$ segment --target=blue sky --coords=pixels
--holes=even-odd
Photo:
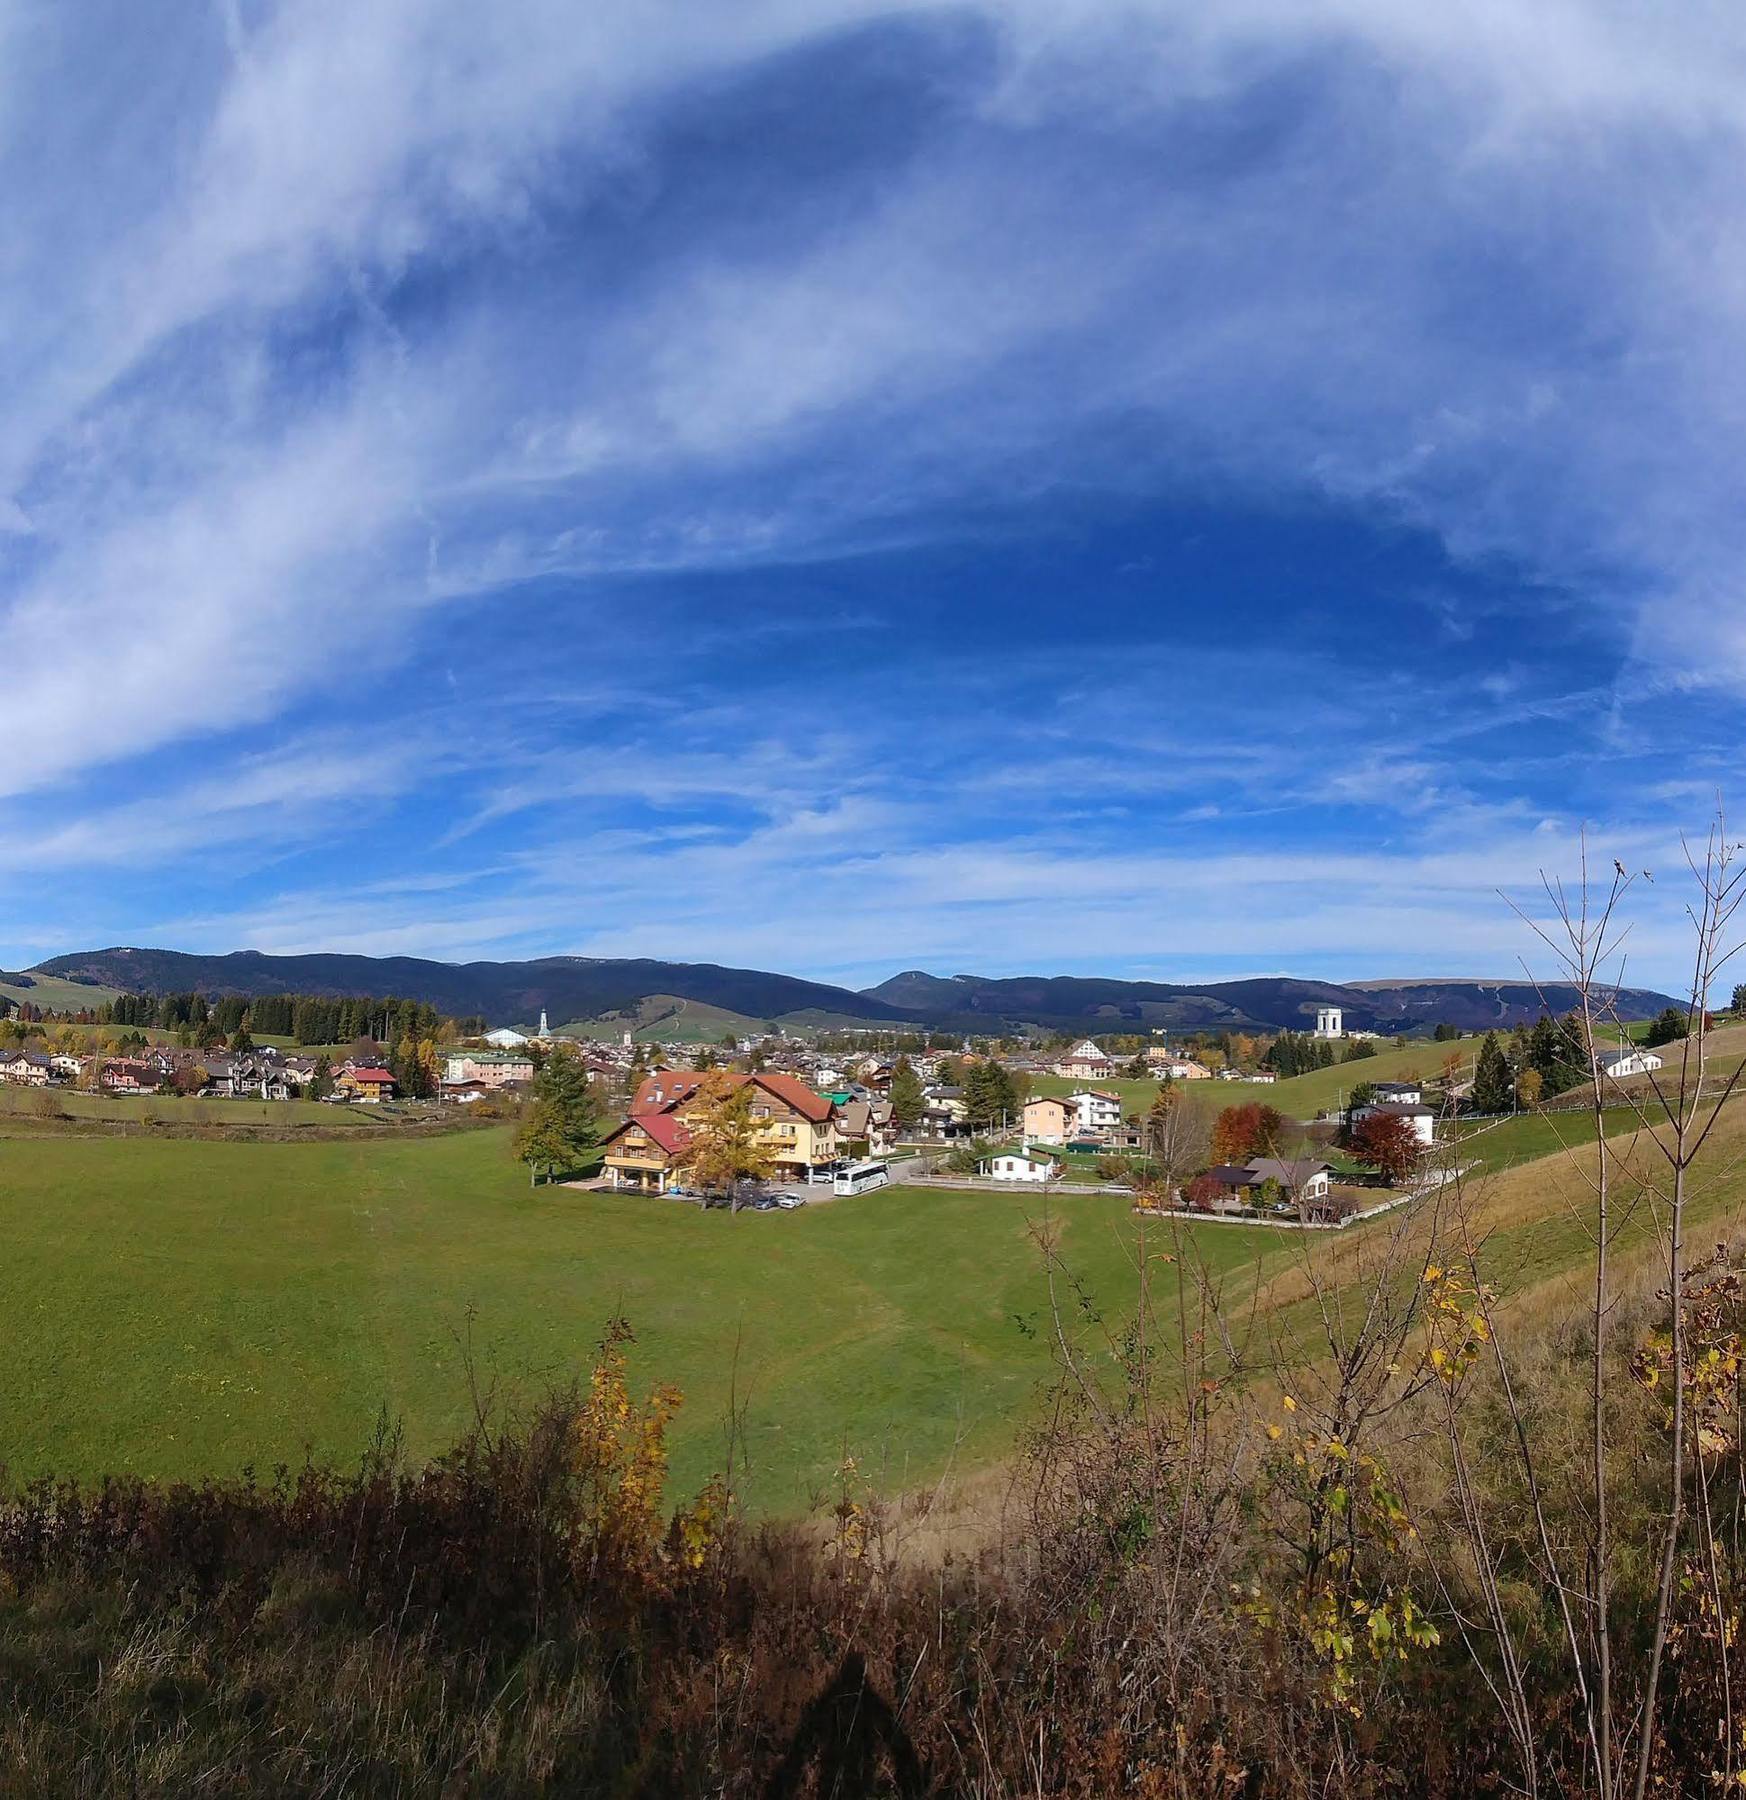
[[[1631,978],[1681,982],[1679,839],[1732,787],[1746,715],[1746,510],[1738,489],[1746,405],[1746,26],[1732,10],[1480,3],[1445,17],[1379,0],[1199,7],[1080,0],[944,7],[754,0],[734,8],[389,0],[151,10],[0,3],[0,656],[8,705],[0,783],[0,964],[103,943],[482,956],[640,954],[760,965],[860,984],[908,966],[981,972],[1504,974],[1544,961],[1502,899],[1574,867],[1577,837],[1659,877],[1637,895]]]

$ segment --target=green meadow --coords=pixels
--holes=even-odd
[[[1204,1081],[1183,1084],[1183,1092],[1202,1104],[1218,1108],[1255,1101],[1271,1105],[1291,1117],[1311,1119],[1324,1109],[1336,1108],[1354,1085],[1362,1081],[1399,1080],[1416,1076],[1427,1081],[1439,1075],[1448,1056],[1453,1052],[1469,1073],[1482,1038],[1470,1037],[1441,1043],[1423,1040],[1402,1046],[1381,1046],[1375,1055],[1268,1084]],[[1120,1092],[1126,1112],[1143,1112],[1158,1092],[1156,1081],[1120,1079],[1096,1082],[1097,1087]],[[1044,1095],[1063,1095],[1087,1086],[1085,1082],[1054,1076],[1039,1076],[1033,1079],[1033,1092]]]
[[[529,1185],[499,1129],[425,1139],[270,1143],[69,1135],[0,1139],[0,1304],[7,1374],[0,1384],[0,1457],[14,1477],[123,1471],[186,1477],[315,1456],[354,1459],[383,1415],[403,1424],[411,1454],[439,1451],[468,1424],[477,1388],[500,1409],[583,1375],[608,1319],[621,1313],[635,1329],[638,1378],[677,1384],[686,1398],[673,1438],[675,1487],[692,1488],[724,1462],[730,1412],[741,1414],[748,1501],[761,1510],[796,1511],[825,1489],[846,1455],[878,1486],[895,1489],[1000,1455],[1052,1377],[1050,1298],[1036,1239],[1045,1206],[1078,1285],[1064,1300],[1070,1330],[1094,1333],[1132,1306],[1138,1223],[1118,1196],[1035,1197],[892,1189],[783,1214],[702,1214],[680,1204]],[[1247,1281],[1256,1259],[1281,1255],[1280,1235],[1209,1225],[1194,1245],[1213,1265]]]

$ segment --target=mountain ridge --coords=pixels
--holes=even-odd
[[[543,958],[523,961],[447,963],[430,959],[327,953],[281,956],[254,950],[207,955],[126,945],[50,957],[27,973],[89,981],[135,993],[198,991],[252,996],[287,992],[326,996],[389,994],[424,1001],[455,1017],[482,1015],[492,1024],[528,1024],[543,1010],[554,1020],[586,1020],[633,1007],[652,994],[667,994],[756,1019],[775,1021],[805,1011],[866,1018],[870,1024],[911,1024],[911,1016],[850,990],[789,976],[706,963],[683,964],[644,959]]]
[[[587,1022],[634,1010],[652,996],[666,996],[770,1024],[823,1016],[885,1028],[924,1027],[999,1035],[1024,1027],[1085,1033],[1311,1029],[1320,1005],[1340,1006],[1346,1027],[1394,1035],[1445,1023],[1468,1030],[1507,1026],[1576,1004],[1569,985],[1447,977],[1379,978],[1344,983],[1273,975],[1205,983],[1167,983],[1080,976],[942,977],[912,967],[863,992],[783,974],[707,963],[558,956],[514,961],[446,961],[324,952],[284,956],[253,950],[209,955],[126,945],[47,958],[25,974],[137,993],[199,990],[214,994],[395,995],[424,1001],[455,1017],[481,1015],[491,1024],[527,1024],[544,1011],[555,1021]],[[1616,998],[1621,1017],[1639,1020],[1680,1002],[1651,989],[1622,988]]]
[[[1446,1022],[1467,1030],[1509,1026],[1538,1017],[1541,1011],[1565,1012],[1578,1002],[1570,984],[1477,980],[1463,977],[1377,978],[1343,983],[1288,977],[1248,977],[1209,983],[1160,983],[1105,977],[940,977],[912,968],[862,992],[866,998],[909,1008],[922,1007],[949,1022],[979,1018],[987,1030],[996,1019],[1090,1031],[1312,1029],[1320,1005],[1340,1006],[1346,1028],[1397,1034]],[[1619,988],[1615,997],[1621,1018],[1648,1018],[1678,1000],[1651,989]]]

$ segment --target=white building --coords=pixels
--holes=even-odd
[[[505,1051],[481,1052],[456,1051],[445,1058],[443,1080],[448,1083],[478,1083],[491,1089],[514,1083],[531,1083],[536,1075],[532,1056]]]
[[[1094,1135],[1118,1129],[1122,1122],[1122,1102],[1118,1093],[1092,1089],[1075,1092],[1069,1098],[1074,1108],[1076,1128],[1080,1133]]]
[[[1352,1117],[1356,1123],[1374,1116],[1400,1117],[1412,1128],[1419,1144],[1427,1146],[1434,1142],[1436,1117],[1435,1109],[1425,1104],[1373,1102],[1353,1109]]]
[[[1374,1101],[1380,1104],[1415,1105],[1423,1103],[1424,1096],[1421,1083],[1416,1080],[1378,1081],[1372,1084],[1372,1096]]]
[[[1045,1184],[1056,1176],[1059,1166],[1054,1158],[1037,1154],[1027,1150],[1011,1150],[998,1153],[984,1160],[979,1166],[979,1173],[986,1174],[997,1180]]]
[[[530,1040],[525,1034],[510,1028],[499,1028],[485,1034],[485,1042],[497,1049],[514,1049],[524,1047]]]
[[[1599,1069],[1604,1076],[1616,1080],[1647,1074],[1663,1067],[1663,1059],[1651,1051],[1630,1047],[1599,1058]]]
[[[1319,1039],[1336,1039],[1344,1036],[1343,1023],[1343,1010],[1338,1006],[1327,1005],[1318,1008],[1313,1036]]]
[[[1055,1074],[1070,1079],[1097,1079],[1107,1077],[1112,1071],[1114,1066],[1111,1060],[1092,1040],[1086,1039],[1079,1042],[1055,1067]]]

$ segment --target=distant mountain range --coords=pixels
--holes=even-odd
[[[1576,992],[1565,985],[1460,979],[1368,980],[1342,984],[1274,977],[1199,984],[1169,984],[1102,978],[941,976],[909,970],[862,992],[774,973],[649,959],[544,958],[530,961],[449,963],[413,958],[327,954],[280,956],[251,952],[209,955],[119,947],[55,957],[7,981],[27,987],[32,977],[138,993],[199,990],[211,994],[393,995],[422,1000],[453,1016],[482,1015],[492,1025],[530,1023],[544,1010],[554,1026],[592,1024],[622,1017],[628,1029],[684,1002],[753,1022],[798,1027],[924,1025],[959,1031],[994,1032],[1028,1026],[1085,1033],[1310,1028],[1320,1005],[1341,1006],[1346,1027],[1398,1034],[1447,1022],[1467,1030],[1509,1025],[1575,1005]],[[1647,1018],[1678,1001],[1650,989],[1619,989],[1616,1008],[1625,1019]]]
[[[1171,1030],[1311,1029],[1320,1006],[1340,1006],[1345,1027],[1399,1035],[1445,1022],[1470,1031],[1537,1019],[1542,1010],[1566,1011],[1577,1003],[1577,992],[1566,984],[1444,978],[1412,980],[1379,979],[1344,983],[1265,977],[1204,984],[1171,984],[1080,977],[945,978],[910,970],[866,991],[866,997],[942,1021],[978,1020],[985,1031],[997,1022],[1018,1021],[1087,1032]],[[1630,988],[1617,991],[1616,1006],[1624,1019],[1646,1018],[1677,1002],[1653,990]]]
[[[845,989],[778,974],[640,959],[610,960],[558,957],[518,962],[447,963],[416,958],[323,954],[280,956],[253,952],[201,955],[159,949],[113,948],[51,958],[30,972],[139,993],[200,991],[210,994],[390,995],[420,1000],[456,1017],[483,1015],[491,1025],[532,1023],[544,1009],[555,1026],[636,1010],[650,995],[674,996],[755,1020],[775,1022],[799,1015],[859,1019],[886,1024],[914,1022],[898,1009]]]

